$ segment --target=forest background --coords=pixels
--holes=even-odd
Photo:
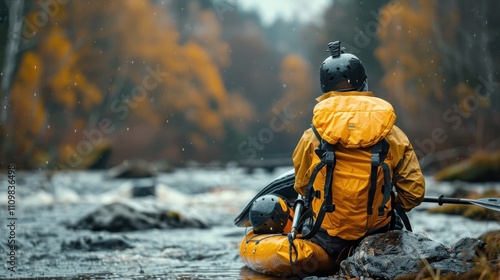
[[[196,162],[206,164],[216,162],[257,163],[274,159],[289,159],[302,132],[309,127],[312,109],[319,94],[319,66],[327,56],[327,42],[338,40],[363,61],[367,70],[370,91],[392,103],[398,116],[396,124],[405,131],[414,147],[425,171],[432,171],[479,153],[493,153],[500,150],[500,18],[496,14],[500,9],[500,2],[492,0],[473,1],[381,0],[365,1],[331,0],[314,21],[305,22],[291,16],[265,23],[256,11],[241,8],[237,1],[223,0],[78,1],[60,0],[18,0],[0,2],[0,54],[1,78],[0,107],[0,169],[11,163],[26,169],[78,169],[110,167],[130,158],[181,166]],[[306,10],[316,1],[303,1]]]

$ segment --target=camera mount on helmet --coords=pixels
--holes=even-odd
[[[341,41],[335,41],[328,44],[330,56],[325,59],[320,68],[320,80],[321,90],[325,93],[331,91],[351,91],[355,90],[360,91],[368,91],[366,72],[361,60],[354,55],[346,52],[345,47],[340,47]]]

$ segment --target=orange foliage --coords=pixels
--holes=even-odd
[[[238,92],[229,94],[227,104],[229,105],[225,107],[224,113],[225,119],[229,121],[234,128],[240,131],[244,131],[247,127],[247,123],[251,121],[255,116],[256,112],[254,107],[248,101],[244,96],[244,95]]]
[[[226,67],[230,64],[229,55],[229,45],[225,42],[221,41],[222,29],[220,25],[220,22],[216,16],[213,11],[202,11],[204,12],[199,12],[198,19],[193,32],[192,37],[195,40],[201,45],[206,48],[217,64],[221,66]]]
[[[59,149],[51,149],[57,153],[52,155],[53,159],[63,161],[68,155],[63,147],[75,147],[84,137],[81,133],[82,129],[97,127],[98,123],[89,123],[89,119],[97,122],[105,116],[117,121],[117,127],[133,127],[146,123],[162,129],[152,130],[162,134],[155,137],[190,143],[200,150],[207,150],[208,145],[225,137],[225,127],[228,118],[237,115],[229,100],[220,72],[219,66],[229,66],[229,45],[221,40],[222,29],[214,11],[192,10],[196,27],[186,43],[180,43],[180,35],[170,13],[168,5],[149,1],[126,0],[122,1],[73,1],[59,7],[60,13],[51,19],[38,35],[39,39],[31,51],[25,53],[13,87],[12,110],[19,122],[15,129],[19,131],[29,130],[25,143],[31,143],[30,139],[40,136],[47,145],[59,145]],[[52,134],[40,135],[44,126],[51,126]],[[253,113],[250,107],[241,112],[248,119]],[[232,97],[238,107],[245,101]],[[21,143],[22,133],[16,133],[16,142]],[[162,128],[165,119],[171,120],[167,128]],[[100,111],[100,118],[90,118]],[[55,109],[55,114],[47,114]],[[147,147],[153,151],[155,147]]]
[[[273,104],[272,109],[280,111],[285,110],[296,117],[287,127],[287,130],[293,133],[303,131],[306,125],[310,124],[312,115],[311,115],[313,107],[315,103],[314,99],[320,95],[315,96],[313,88],[313,84],[311,70],[309,64],[300,56],[295,54],[287,55],[282,62],[280,74],[280,80],[283,85],[283,96]]]
[[[382,83],[393,99],[404,105],[414,113],[421,107],[421,98],[429,98],[437,100],[443,100],[444,94],[443,87],[444,77],[438,45],[440,39],[435,39],[443,35],[436,33],[435,25],[440,23],[439,2],[420,0],[415,2],[404,0],[397,3],[391,2],[382,9],[381,14],[391,14],[391,20],[379,28],[378,36],[380,40],[380,45],[375,54],[386,70]],[[450,11],[451,19],[446,25],[439,25],[446,27],[446,32],[442,32],[446,36],[450,36],[458,25],[457,11]],[[402,5],[395,10],[394,5]],[[401,12],[392,13],[397,9]]]

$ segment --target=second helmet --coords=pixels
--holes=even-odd
[[[291,210],[286,202],[282,197],[275,195],[265,195],[256,199],[250,208],[249,219],[255,233],[261,234],[268,233],[283,233],[287,225],[292,218]]]

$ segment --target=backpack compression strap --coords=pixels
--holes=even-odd
[[[381,166],[383,171],[384,180],[384,184],[382,189],[383,195],[383,200],[381,204],[378,208],[378,216],[384,216],[384,209],[385,205],[389,200],[391,196],[391,185],[390,170],[388,164],[384,162],[388,152],[390,145],[385,138],[377,143],[372,147],[371,168],[370,181],[370,185],[367,208],[367,214],[372,216],[373,212],[373,202],[377,185],[377,179],[378,167]]]
[[[313,132],[320,141],[320,146],[315,151],[318,156],[321,160],[317,165],[313,171],[306,190],[305,204],[310,209],[311,209],[310,205],[313,197],[313,195],[318,198],[320,193],[313,191],[313,184],[317,175],[322,168],[326,165],[326,175],[324,189],[324,199],[319,212],[312,228],[309,232],[303,234],[301,238],[306,239],[312,238],[319,230],[322,224],[324,217],[327,212],[332,212],[336,209],[333,203],[332,185],[333,179],[333,173],[335,165],[335,146],[321,138],[319,134],[313,125],[311,125]]]

